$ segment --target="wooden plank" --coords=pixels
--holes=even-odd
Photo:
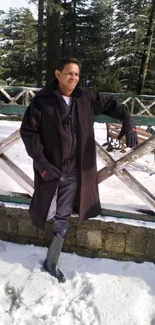
[[[125,104],[131,100],[133,98],[131,97],[130,97],[126,99],[121,103]]]
[[[118,136],[120,132],[122,125],[123,124],[111,123],[107,123],[107,136],[108,138],[117,139]],[[138,142],[140,143],[149,138],[150,136],[151,138],[151,134],[145,131],[143,128],[138,127],[136,128],[138,137]],[[124,143],[126,142],[126,138],[124,137],[122,138],[121,139],[121,144],[122,142]]]
[[[118,173],[116,173],[117,177],[126,185],[144,202],[151,208],[151,210],[155,212],[155,197],[140,183],[125,169],[124,169]]]
[[[0,157],[0,166],[3,171],[9,176],[19,185],[31,196],[32,196],[33,192],[34,183],[32,179],[30,178],[16,165],[6,156],[3,153]]]
[[[25,91],[30,90],[38,92],[40,90],[42,89],[40,88],[33,87],[29,87],[15,86],[0,86],[0,89],[3,88],[6,90],[15,91],[20,90],[18,91],[27,90]]]
[[[3,90],[5,89],[1,87],[0,90],[0,91],[10,102],[14,102],[14,99],[5,91],[7,90]]]
[[[25,93],[25,97],[23,98],[23,102],[28,108],[29,104],[29,91],[26,91]]]
[[[136,97],[147,100],[151,100],[155,99],[155,95],[142,95],[130,94],[130,95],[126,93],[114,93],[104,92],[100,92],[106,95],[110,95],[111,97],[111,95],[115,97],[119,97],[123,99],[123,98],[127,98],[129,97],[133,99],[137,98]]]
[[[137,132],[138,138],[148,139],[151,135],[152,134],[145,132],[147,131],[139,131],[137,128]],[[115,129],[110,127],[108,130],[108,134],[109,136],[113,135],[117,138],[119,134],[121,129]]]
[[[149,109],[151,108],[155,105],[155,101],[153,102],[149,105],[147,105],[148,110]]]
[[[0,201],[2,202],[13,203],[20,204],[24,204],[29,205],[31,201],[31,196],[27,194],[23,193],[9,192],[5,192],[4,190],[2,195],[0,192]]]
[[[104,164],[105,164],[109,165],[107,164],[113,165],[114,163],[114,161],[110,154],[96,141],[95,140],[96,146],[96,150],[97,158],[99,158],[100,162]]]
[[[136,213],[132,212],[122,211],[111,209],[102,208],[101,211],[101,216],[109,216],[119,218],[129,219],[140,220],[150,222],[155,222],[155,213],[153,214],[152,212],[152,214],[148,212],[148,214],[142,213]]]
[[[116,132],[121,130],[122,124],[114,123],[108,123],[108,128],[109,126],[110,130],[114,131],[112,130],[116,131]],[[139,135],[144,135],[148,137],[150,137],[150,134],[147,132],[146,131],[144,128],[140,127],[136,127],[136,129]]]
[[[143,201],[151,208],[151,210],[155,212],[155,197],[140,183],[139,183],[125,168],[120,171],[116,173],[116,176],[138,196]],[[96,142],[96,146],[97,154],[98,154],[100,158],[102,163],[104,163],[106,160],[106,164],[109,166],[114,166],[115,162],[114,160],[108,152],[106,151]]]
[[[115,96],[117,99],[118,97],[124,99],[123,104],[126,100],[130,101],[129,100],[137,98],[148,100],[154,100],[155,98],[155,96],[153,95],[138,95],[134,94],[130,95],[126,93],[114,93],[104,92],[100,92],[106,95]],[[3,85],[5,86],[0,86],[0,90],[2,87],[4,90],[11,91],[15,91],[20,90],[18,91],[24,90],[28,91],[27,90],[35,92],[37,92],[42,89],[41,88],[31,87],[14,86],[13,86]]]
[[[0,120],[13,121],[22,121],[23,117],[22,116],[14,115],[0,115]]]
[[[98,181],[99,183],[111,176],[120,171],[124,168],[129,164],[133,162],[142,156],[146,153],[153,151],[153,150],[155,147],[155,137],[153,136],[151,136],[151,137],[138,145],[134,148],[129,151],[131,152],[129,152],[114,163],[114,165],[102,168],[98,173]],[[103,155],[103,161],[105,156],[106,155]],[[102,146],[102,151],[103,151],[104,150]],[[101,156],[102,154],[102,152],[101,151]]]
[[[141,115],[145,112],[147,112],[150,116],[153,115],[150,111],[150,107],[151,108],[154,106],[155,102],[154,102],[149,105],[143,105],[145,104],[141,102],[139,98],[135,98],[136,100],[143,109],[143,111],[142,109],[139,113],[138,111],[138,114]]]
[[[0,103],[0,114],[13,115],[20,115],[20,116],[24,115],[25,109],[26,111],[27,106],[23,105],[13,104],[15,105],[9,104],[10,105],[6,104]]]
[[[15,96],[14,99],[15,102],[22,96],[26,93],[26,90],[23,90]]]
[[[23,116],[24,113],[27,108],[27,106],[26,105],[8,104],[0,103],[0,114],[11,115],[16,115]],[[155,125],[155,116],[141,115],[134,115],[134,114],[132,115],[136,123],[136,125]],[[120,120],[116,119],[114,119],[108,116],[103,114],[98,114],[100,115],[96,115],[94,119],[95,122],[104,123],[116,123],[120,124]],[[5,120],[5,115],[4,118]]]
[[[152,135],[150,133],[146,132],[146,130],[142,128],[138,127],[136,129],[139,136],[143,136],[147,138],[148,138]]]
[[[35,95],[35,93],[31,90],[30,89],[29,93],[32,97],[32,99]]]
[[[19,141],[20,137],[20,133],[19,130],[17,130],[8,137],[1,142],[0,143],[0,155],[10,148],[11,147],[18,141]]]
[[[136,220],[140,220],[148,222],[155,222],[155,214],[151,213],[151,211],[147,213],[145,213],[129,212],[120,210],[103,208],[101,210],[101,216],[114,217],[122,219],[120,218],[122,218],[130,220],[131,219]],[[11,203],[20,204],[29,205],[31,200],[31,197],[26,196],[24,193],[18,193],[10,192],[10,194],[0,194],[0,201],[6,203]],[[72,216],[76,215],[73,212]]]
[[[136,123],[136,125],[155,125],[155,116],[143,115],[132,115]],[[116,123],[120,123],[120,120],[111,118],[106,115],[102,114],[98,115],[96,115],[95,118],[95,122],[102,123],[107,123],[111,122]]]

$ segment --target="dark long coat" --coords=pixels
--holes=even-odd
[[[54,85],[48,85],[41,90],[34,98],[31,104],[26,111],[21,126],[20,132],[26,148],[28,155],[32,157],[34,165],[34,194],[30,206],[30,214],[34,225],[40,229],[44,229],[49,207],[56,189],[59,183],[59,178],[54,178],[49,183],[43,180],[35,168],[35,162],[42,165],[46,160],[56,167],[60,172],[62,168],[63,147],[62,144],[62,126],[59,114],[58,107],[60,108],[62,104],[62,97],[57,90],[53,89]],[[123,121],[126,117],[130,119],[130,115],[125,106],[117,102],[115,98],[111,96],[107,96],[103,93],[91,93],[87,90],[77,87],[73,93],[73,98],[76,103],[77,133],[78,145],[79,173],[79,189],[76,201],[76,206],[79,210],[79,216],[81,220],[97,216],[101,209],[100,205],[97,181],[96,152],[93,126],[94,120],[94,115],[103,113]]]

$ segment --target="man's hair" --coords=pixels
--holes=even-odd
[[[73,63],[78,65],[79,69],[81,69],[81,66],[79,61],[77,60],[79,59],[74,58],[70,58],[66,57],[68,58],[61,58],[58,62],[56,68],[57,70],[62,71],[64,69],[65,65]]]

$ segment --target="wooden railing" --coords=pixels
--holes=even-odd
[[[99,159],[107,165],[98,172],[98,183],[102,182],[114,174],[121,180],[139,197],[144,201],[151,210],[153,214],[143,217],[143,220],[155,220],[155,197],[125,169],[126,167],[145,154],[155,150],[155,137],[151,136],[150,138],[141,143],[129,152],[119,159],[116,162],[105,149],[96,142],[96,149]],[[18,129],[6,139],[3,140],[0,144],[0,168],[26,191],[27,194],[15,193],[11,193],[8,195],[0,195],[0,201],[24,203],[29,203],[33,193],[33,181],[16,165],[5,154],[6,151],[20,139],[20,134]],[[1,87],[0,90],[3,100],[0,104],[0,114],[5,114],[8,116],[15,115],[22,116],[24,113],[27,106],[30,102],[32,98],[39,89],[35,88],[7,87]],[[133,114],[137,125],[155,125],[155,117],[151,111],[155,103],[155,96],[131,96],[124,94],[115,94],[115,96],[120,98],[122,96],[124,104],[131,102],[132,103],[131,112],[134,113],[134,108],[133,101],[136,101],[140,107],[139,114]],[[109,117],[105,115],[95,116],[95,121],[100,122],[118,122],[118,120]],[[142,103],[143,99],[150,101],[150,105]],[[102,211],[103,215],[108,215],[108,211]],[[123,216],[126,217],[125,211]],[[118,212],[116,216],[120,216]],[[14,95],[10,93],[14,92]]]
[[[15,115],[13,114],[23,115],[26,106],[27,107],[28,106],[32,99],[35,95],[40,89],[40,88],[19,87],[7,86],[0,86],[0,114]],[[134,95],[122,93],[104,93],[106,94],[113,95],[118,98],[122,103],[127,105],[131,113],[132,114],[153,116],[153,110],[155,110],[155,96],[149,95]]]

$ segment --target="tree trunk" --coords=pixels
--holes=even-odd
[[[36,86],[40,88],[41,86],[42,88],[42,79],[43,61],[43,22],[44,4],[44,0],[39,0],[38,3],[38,34],[37,51],[37,63],[36,80]]]
[[[61,53],[63,57],[65,53],[65,46],[66,48],[65,39],[66,25],[66,0],[64,0],[64,8],[63,19],[63,23],[62,36],[62,40]]]
[[[155,21],[155,0],[152,0],[152,4],[150,17],[149,20],[149,24],[146,37],[144,44],[144,52],[142,56],[140,71],[139,78],[137,85],[137,95],[142,94],[145,82],[145,80],[147,72],[148,65],[150,57],[151,46],[152,46],[153,33]]]
[[[72,31],[71,36],[72,52],[72,56],[75,56],[76,54],[76,0],[73,0],[73,16]]]
[[[50,83],[53,79],[56,66],[56,64],[60,56],[60,16],[61,0],[48,0],[47,5],[47,37],[46,58],[46,83]]]

